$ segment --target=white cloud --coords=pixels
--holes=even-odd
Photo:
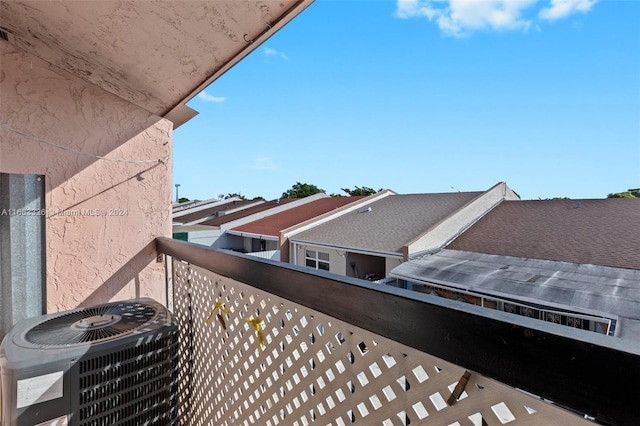
[[[266,47],[263,50],[264,55],[268,57],[273,56],[278,56],[285,60],[289,59],[287,55],[284,53],[272,48]]]
[[[198,94],[197,97],[201,100],[205,102],[214,102],[218,103],[226,101],[226,97],[220,97],[214,96],[210,94],[203,90],[203,91]]]
[[[551,4],[550,7],[544,8],[540,11],[539,16],[544,19],[549,20],[555,20],[563,18],[576,13],[585,13],[589,12],[597,0],[551,0]]]
[[[458,37],[462,37],[479,30],[508,31],[518,30],[525,31],[532,27],[536,28],[538,18],[549,20],[559,19],[578,12],[588,12],[597,0],[551,0],[550,7],[541,8],[536,16],[538,0],[397,0],[396,16],[400,18],[424,17],[436,23],[444,35]]]
[[[435,18],[438,13],[439,13],[438,9],[432,7],[429,1],[409,0],[398,0],[397,3],[396,16],[403,18],[408,18],[412,17],[421,16],[431,19]]]
[[[263,156],[261,157],[254,158],[251,168],[261,170],[269,170],[269,171],[278,169],[278,167],[271,157]]]

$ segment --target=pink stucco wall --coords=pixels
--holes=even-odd
[[[28,54],[19,51],[7,43],[0,42],[0,121],[15,130],[0,127],[0,171],[6,173],[41,174],[45,176],[47,216],[46,228],[47,310],[51,312],[113,300],[145,296],[164,302],[164,264],[157,263],[153,239],[157,236],[169,236],[171,231],[171,155],[172,123]],[[164,162],[131,163],[108,161],[71,152],[50,144],[118,160],[156,160],[163,158]],[[13,130],[33,136],[27,137]]]

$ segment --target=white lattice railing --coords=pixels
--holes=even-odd
[[[441,425],[485,424],[576,424],[583,420],[572,414],[492,380],[472,373],[459,399],[450,407],[446,401],[465,372],[463,368],[274,296],[257,291],[249,286],[182,262],[174,262],[175,310],[183,329],[190,331],[183,344],[183,371],[189,374],[182,382],[182,417],[190,425],[266,424],[306,425],[316,421],[322,424],[343,425],[351,423],[393,425],[419,424],[428,421]],[[258,333],[248,320],[259,320],[264,343],[259,350]],[[213,309],[212,321],[206,322]]]
[[[302,291],[308,299],[320,309],[312,309],[258,287],[273,278],[261,276],[262,270],[255,260],[241,259],[244,272],[257,285],[250,285],[179,259],[174,255],[169,262],[173,302],[172,309],[180,324],[181,341],[180,416],[182,425],[345,425],[349,424],[384,425],[432,424],[437,425],[572,425],[592,423],[579,415],[525,392],[372,331],[378,324],[363,322],[368,329],[352,324],[368,317],[384,317],[384,313],[372,313],[368,308],[379,311],[384,301],[373,306],[371,299],[389,297],[383,292],[350,300],[354,321],[345,321],[321,312],[323,301],[339,300],[341,293]],[[298,271],[285,270],[283,274],[290,286],[304,280]],[[193,258],[195,263],[205,263],[207,253],[203,251]],[[410,333],[422,326],[408,320],[406,326]],[[311,278],[320,285],[325,278],[320,274]],[[505,370],[514,367],[504,362]]]

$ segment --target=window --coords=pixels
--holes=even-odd
[[[311,268],[329,271],[330,267],[329,254],[327,253],[310,250],[305,250],[305,261],[306,266]]]

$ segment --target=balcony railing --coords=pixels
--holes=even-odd
[[[590,423],[585,417],[605,424],[638,425],[640,409],[637,399],[640,376],[640,349],[636,343],[444,299],[440,300],[418,293],[234,253],[215,250],[180,241],[159,237],[156,248],[167,256],[168,287],[173,296],[171,307],[180,324],[180,418],[183,425],[307,425],[313,423],[325,425],[372,424],[392,425],[423,424],[459,425],[536,424],[573,424]]]

